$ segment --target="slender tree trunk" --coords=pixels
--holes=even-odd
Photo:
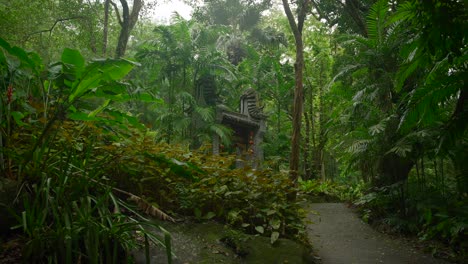
[[[309,131],[306,136],[309,137],[309,152],[308,154],[310,158],[310,167],[309,165],[310,171],[310,178],[316,178],[317,173],[318,169],[317,168],[319,163],[318,162],[316,152],[317,147],[316,142],[316,135],[315,137],[316,131],[315,120],[314,97],[314,92],[312,83],[306,78],[306,80],[311,89],[309,93],[309,111],[308,116],[309,117],[305,116],[306,122],[306,131],[308,124],[310,126]]]
[[[320,156],[319,165],[320,163],[320,171],[321,179],[324,180],[326,179],[325,161],[324,159],[325,153],[324,155],[324,150],[326,142],[324,126],[324,115],[323,92],[323,86],[322,79],[323,69],[323,65],[321,61],[320,63],[319,81],[318,98],[318,109],[319,131],[319,141],[318,145]]]
[[[415,166],[416,170],[417,184],[420,191],[421,191],[422,188],[421,187],[420,169],[419,168],[418,159],[416,159]]]
[[[110,0],[105,0],[104,9],[104,16],[103,35],[103,40],[102,55],[105,57],[107,57],[107,53],[108,37],[108,30],[109,16]]]
[[[311,167],[312,167],[310,163],[311,163],[310,155],[311,151],[311,144],[310,140],[311,136],[311,127],[310,122],[309,115],[306,110],[305,112],[304,110],[304,116],[306,127],[305,135],[305,139],[304,154],[303,153],[304,161],[304,168],[305,174],[304,179],[308,180],[312,178]]]
[[[315,149],[317,145],[316,142],[316,133],[315,118],[315,114],[313,100],[314,99],[311,91],[310,101],[311,99],[310,110],[310,115],[311,133],[311,137],[313,149]]]
[[[277,100],[277,136],[279,136],[281,132],[281,120],[280,122],[281,114],[281,105],[280,100]]]
[[[440,172],[442,187],[442,193],[444,197],[445,195],[445,184],[444,167],[444,160],[445,159],[441,158],[440,163]]]
[[[92,22],[89,22],[88,24],[90,34],[91,32],[90,41],[90,47],[93,53],[93,54],[97,54],[97,43],[95,34],[93,34],[94,30],[94,26]]]
[[[291,143],[292,145],[290,161],[290,175],[293,182],[296,182],[299,174],[300,139],[300,135],[302,119],[303,103],[303,62],[304,58],[303,53],[303,48],[302,35],[296,41],[296,49],[295,78],[295,83],[296,81],[294,97],[293,114],[293,128],[292,139]]]
[[[422,182],[423,190],[425,190],[426,186],[426,177],[425,168],[424,155],[421,159],[421,170]]]
[[[304,60],[303,47],[302,30],[305,19],[307,7],[309,1],[305,0],[297,2],[298,8],[298,18],[297,25],[294,16],[287,0],[282,0],[283,5],[287,18],[295,39],[296,54],[295,71],[295,85],[293,111],[293,128],[291,144],[290,167],[289,165],[290,178],[296,187],[299,174],[300,140],[300,134],[302,118],[303,104],[303,78]],[[295,193],[289,198],[293,200],[297,197]]]

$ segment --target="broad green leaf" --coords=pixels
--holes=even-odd
[[[211,219],[217,215],[213,212],[208,212],[204,217],[204,219],[208,220]]]
[[[144,102],[155,102],[162,103],[162,100],[160,99],[153,98],[153,96],[150,96],[152,95],[146,93],[141,93],[143,94],[139,94],[137,97],[138,100]]]
[[[271,226],[274,230],[278,230],[279,229],[281,225],[281,221],[279,219],[275,218],[274,218],[270,220],[270,224]]]
[[[256,226],[255,229],[256,231],[262,234],[264,233],[264,227],[262,226]]]
[[[37,66],[40,65],[41,61],[40,57],[36,54],[32,52],[27,52],[23,49],[15,46],[13,47],[6,41],[4,39],[0,38],[0,47],[1,47],[7,52],[11,55],[18,58],[22,66],[27,66],[35,71]]]
[[[270,239],[271,244],[273,244],[278,240],[279,236],[279,232],[272,232]]]
[[[0,47],[4,48],[7,52],[9,52],[11,48],[10,44],[2,38],[0,36]]]
[[[30,58],[28,53],[24,50],[20,48],[15,46],[10,50],[10,54],[16,57],[20,60],[22,66],[28,66],[32,69],[35,69],[35,62]]]
[[[27,124],[23,122],[22,123],[22,119],[26,116],[22,113],[17,111],[13,111],[12,113],[11,111],[11,115],[15,121],[18,126],[23,126]]]
[[[81,112],[76,112],[68,114],[68,118],[69,118],[76,121],[93,121],[100,120],[100,119],[93,116],[94,117],[90,117],[87,113]]]
[[[101,106],[90,113],[87,115],[90,117],[94,117],[104,109],[108,106],[111,100],[109,99],[105,101]]]
[[[80,77],[85,65],[85,61],[81,54],[78,50],[68,49],[70,48],[65,48],[62,54],[61,59],[63,63],[67,66],[72,66],[70,70],[71,70],[71,73],[74,73],[76,78]]]
[[[127,60],[121,59],[109,59],[105,60],[101,60],[95,61],[89,64],[84,70],[82,77],[79,81],[75,82],[72,88],[72,92],[69,98],[69,102],[73,101],[87,92],[104,84],[107,82],[119,80],[128,74],[130,71],[136,64]]]
[[[277,211],[273,209],[270,209],[266,211],[267,215],[270,216],[268,215],[272,215],[276,213],[277,213]]]

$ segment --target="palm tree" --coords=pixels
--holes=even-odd
[[[210,90],[215,98],[217,91],[217,81],[223,78],[226,74],[230,75],[233,73],[226,68],[228,62],[216,48],[216,33],[220,30],[215,27],[204,27],[194,21],[188,21],[175,14],[172,25],[157,26],[154,31],[156,37],[152,40],[141,44],[137,56],[143,64],[143,70],[151,82],[147,84],[151,86],[157,96],[164,100],[164,104],[154,109],[156,113],[156,125],[164,136],[165,141],[170,143],[175,139],[184,141],[190,140],[195,146],[199,146],[200,139],[207,139],[213,132],[225,140],[228,140],[229,131],[215,124],[214,115],[214,101],[206,104],[205,100],[201,103],[200,90]]]
[[[368,38],[358,35],[344,36],[344,46],[350,55],[347,65],[336,75],[334,79],[346,76],[346,82],[351,84],[350,88],[354,91],[354,95],[349,95],[352,103],[347,105],[348,120],[343,124],[348,128],[345,138],[339,145],[348,145],[349,161],[357,167],[363,169],[363,175],[374,172],[378,175],[372,179],[377,185],[384,185],[394,183],[407,178],[413,163],[407,154],[410,149],[394,149],[395,145],[402,137],[398,130],[398,123],[403,113],[398,106],[402,94],[395,90],[393,85],[399,62],[398,53],[402,44],[401,31],[395,30],[395,24],[387,25],[389,18],[389,7],[387,1],[379,1],[371,8],[367,21]]]

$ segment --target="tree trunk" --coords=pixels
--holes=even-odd
[[[105,57],[107,57],[107,53],[108,37],[108,26],[109,14],[110,0],[106,0],[105,2],[104,9],[104,16],[103,35],[103,42],[102,55]]]
[[[318,113],[319,131],[318,148],[320,160],[319,161],[321,179],[324,180],[326,179],[325,160],[325,155],[324,151],[326,142],[327,141],[324,127],[325,127],[324,109],[323,96],[323,86],[324,86],[322,78],[323,72],[323,63],[319,61],[320,65],[319,77],[318,102]]]
[[[304,154],[303,153],[304,161],[304,170],[305,174],[304,177],[307,181],[308,180],[312,178],[312,172],[311,174],[312,169],[310,156],[311,150],[311,127],[310,122],[309,115],[306,110],[305,112],[304,110],[304,116],[306,127],[305,135],[305,139]]]
[[[287,0],[282,0],[283,5],[287,18],[295,39],[296,54],[295,71],[295,85],[293,111],[293,128],[291,144],[290,166],[289,167],[290,172],[289,174],[294,186],[296,186],[299,173],[300,140],[300,135],[303,106],[303,78],[304,60],[303,47],[302,30],[306,15],[307,6],[309,2],[309,0],[297,1],[298,9],[297,25],[294,16]],[[295,193],[289,198],[293,200],[297,197]]]
[[[116,58],[120,58],[124,56],[126,51],[127,45],[130,35],[130,28],[127,23],[124,22],[121,29],[118,40],[115,56]]]
[[[281,104],[280,100],[277,100],[277,136],[279,136],[281,132],[281,120],[280,122],[281,114]]]
[[[118,10],[114,4],[117,14],[119,22],[121,28],[118,40],[115,56],[117,58],[124,57],[127,47],[128,41],[130,37],[131,30],[133,29],[135,25],[138,20],[139,13],[143,5],[143,0],[134,0],[131,12],[130,11],[128,4],[126,0],[120,0],[122,7],[122,17],[119,16]]]

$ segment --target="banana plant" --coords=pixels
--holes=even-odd
[[[76,50],[66,48],[63,52],[60,61],[51,65],[48,71],[48,79],[44,81],[45,92],[52,101],[51,103],[54,111],[50,118],[48,118],[42,131],[25,160],[25,165],[31,161],[34,154],[39,147],[43,145],[49,135],[50,130],[57,121],[63,120],[66,115],[70,113],[70,118],[76,120],[96,121],[99,120],[104,121],[109,119],[98,118],[98,114],[108,107],[113,99],[124,100],[128,97],[125,89],[121,89],[126,85],[119,81],[128,74],[133,67],[137,64],[128,60],[122,59],[112,59],[96,60],[86,64],[84,59],[80,52]],[[135,118],[124,114],[117,111],[113,111],[114,115],[117,114],[120,119],[124,118],[134,125],[139,125]],[[91,110],[95,103],[90,103],[91,99],[100,102],[100,105]],[[48,109],[44,109],[46,114]]]

